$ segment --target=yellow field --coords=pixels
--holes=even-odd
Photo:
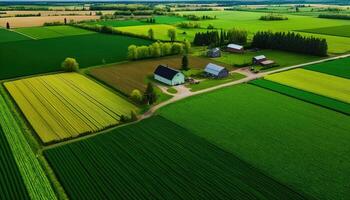
[[[61,73],[63,74],[50,75],[24,79],[5,83],[5,86],[20,108],[38,135],[41,139],[43,143],[50,143],[75,137],[81,134],[99,131],[107,127],[118,124],[121,115],[125,115],[129,116],[132,110],[136,111],[136,107],[122,98],[111,92],[89,79],[77,73]]]
[[[285,71],[287,72],[278,73],[266,76],[265,79],[299,89],[314,93],[332,98],[348,103],[350,103],[350,80],[348,79],[338,77],[308,70],[302,69],[294,69],[296,70]]]

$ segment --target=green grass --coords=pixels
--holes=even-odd
[[[346,37],[350,37],[350,25],[343,25],[341,26],[324,27],[322,28],[309,29],[297,30],[301,32],[313,33],[327,35],[337,36]]]
[[[182,17],[172,16],[155,16],[156,23],[159,24],[175,24],[180,22],[187,21],[187,19]]]
[[[212,87],[227,83],[241,79],[246,77],[245,75],[238,73],[233,73],[228,76],[228,77],[220,79],[206,79],[202,81],[201,81],[197,84],[190,84],[186,86],[191,89],[189,90],[193,92],[194,92]]]
[[[18,121],[12,112],[8,107],[7,103],[4,98],[0,94],[0,123],[2,127],[2,131],[6,138],[12,151],[13,155],[26,187],[28,193],[31,199],[50,199],[54,200],[56,197],[51,185],[36,156],[27,142],[22,129],[18,123]],[[16,187],[20,187],[20,185],[16,185]]]
[[[301,100],[328,108],[345,114],[350,115],[350,104],[339,101],[323,96],[308,92],[284,85],[270,81],[262,79],[258,79],[250,82],[249,83],[283,94],[289,96],[296,98]]]
[[[177,92],[177,90],[175,88],[171,87],[167,89],[167,93],[168,92],[172,94],[176,94]]]
[[[0,156],[1,154],[0,161],[0,199],[30,199],[20,173],[17,165],[14,158],[10,147],[0,125]]]
[[[320,199],[331,199],[335,200],[348,198],[350,183],[346,177],[350,177],[350,156],[349,152],[350,140],[350,118],[343,114],[311,104],[255,86],[248,84],[243,84],[218,90],[210,93],[194,96],[167,106],[160,110],[159,114],[228,151],[274,178],[296,189]]]
[[[15,32],[0,28],[0,45],[1,43],[12,42],[17,41],[30,40],[30,38]]]
[[[148,23],[138,20],[101,20],[103,21],[89,22],[86,24],[95,25],[109,26],[116,27],[122,27],[135,26],[144,25]]]
[[[233,197],[241,199],[304,199],[300,194],[264,175],[241,160],[200,138],[180,126],[161,117],[157,116],[135,124],[115,129],[105,134],[70,144],[47,150],[44,153],[66,190],[71,199],[148,199],[152,196],[152,199],[227,199]]]
[[[350,57],[347,58],[334,60],[335,61],[330,61],[304,67],[306,69],[315,71],[332,75],[350,79]]]
[[[44,26],[42,27],[31,27],[21,28],[15,29],[15,31],[36,39],[43,39],[59,37],[70,36],[78,35],[91,34],[95,33],[95,32],[90,31],[70,26]]]
[[[342,78],[335,76],[325,74],[309,70],[301,69],[295,69],[293,70],[287,71],[266,76],[265,75],[265,79],[279,83],[285,85],[317,94],[338,100],[346,103],[350,103],[350,88],[345,86],[350,86],[350,80]]]
[[[316,56],[306,55],[289,52],[280,51],[276,50],[259,50],[261,51],[253,52],[247,52],[243,54],[237,54],[225,52],[222,52],[222,56],[218,58],[212,58],[217,61],[218,61],[232,65],[240,65],[248,63],[252,64],[252,58],[255,56],[261,55],[265,55],[267,58],[272,60],[276,62],[279,66],[278,68],[280,68],[313,61],[320,59],[320,57]]]
[[[150,41],[123,36],[100,34],[88,34],[84,35],[47,39],[43,40],[34,40],[0,44],[0,63],[1,69],[0,79],[7,79],[11,78],[55,71],[60,70],[62,61],[67,57],[74,57],[79,63],[81,68],[126,60],[127,58],[127,49],[130,44],[143,45],[147,45],[151,43]]]

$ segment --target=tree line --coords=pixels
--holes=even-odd
[[[328,48],[327,41],[324,39],[312,37],[303,36],[298,33],[290,32],[287,33],[283,32],[278,32],[274,33],[269,31],[262,31],[256,33],[253,38],[252,47],[255,47],[269,49],[275,49],[294,52],[299,53],[314,55],[321,56],[326,56]]]
[[[259,18],[260,20],[267,21],[275,21],[284,20],[288,20],[288,17],[282,16],[283,15],[271,14],[267,14],[269,15],[264,15]]]
[[[230,30],[211,31],[203,32],[197,32],[194,37],[193,44],[199,46],[204,46],[208,45],[213,46],[222,46],[231,43],[241,44],[243,45],[247,43],[247,38],[248,34],[247,31],[234,28]]]
[[[350,15],[346,14],[321,14],[317,17],[321,18],[336,19],[341,19],[350,20]]]
[[[128,48],[128,58],[131,60],[137,60],[147,58],[154,58],[163,56],[180,54],[187,53],[190,51],[191,46],[190,42],[187,41],[183,43],[177,42],[171,42],[173,43],[167,42],[166,43],[160,42],[156,42],[148,46],[142,46],[130,45]]]

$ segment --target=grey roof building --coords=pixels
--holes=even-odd
[[[225,68],[221,66],[211,63],[209,63],[206,67],[204,71],[208,76],[211,76],[217,78],[223,78],[228,76],[229,74],[228,70]]]

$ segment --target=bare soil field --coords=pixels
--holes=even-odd
[[[157,66],[161,64],[164,64],[174,68],[181,69],[181,56],[170,56],[161,58],[130,62],[119,64],[114,64],[105,66],[107,67],[95,68],[90,70],[90,75],[91,75],[118,90],[128,95],[135,89],[138,89],[143,92],[146,88],[146,80],[148,76],[152,75]],[[201,57],[189,57],[189,64],[190,68],[195,69],[203,69],[209,62],[215,63],[228,68],[229,69],[233,68],[229,65],[225,64],[205,58]]]
[[[66,18],[69,22],[70,20],[79,21],[97,19],[100,17],[98,16],[42,16],[40,17],[14,17],[4,18],[0,18],[0,26],[5,27],[8,21],[11,27],[11,28],[30,27],[41,26],[46,22],[58,22],[56,21],[64,22],[64,18]]]

